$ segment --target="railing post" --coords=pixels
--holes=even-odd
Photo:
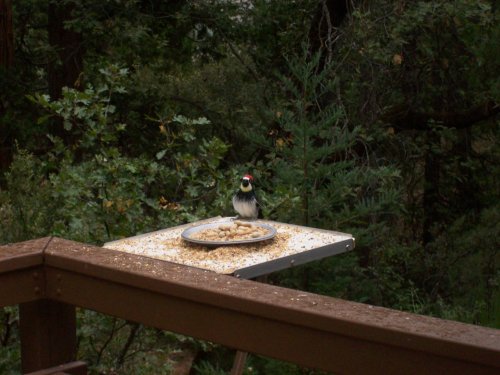
[[[63,364],[69,362],[74,361],[76,356],[76,310],[74,306],[47,299],[43,299],[35,301],[19,304],[22,366],[23,373],[31,372]]]

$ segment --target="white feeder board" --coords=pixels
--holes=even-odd
[[[209,247],[188,242],[181,238],[182,231],[192,227],[212,223],[225,223],[232,218],[215,217],[210,219],[106,243],[104,247],[120,251],[167,261],[212,271],[221,274],[228,274],[247,279],[269,274],[269,273],[349,251],[353,249],[355,244],[354,238],[349,234],[288,224],[265,220],[257,220],[252,223],[263,223],[274,227],[277,232],[275,237],[270,240],[250,244],[226,245],[215,247]]]

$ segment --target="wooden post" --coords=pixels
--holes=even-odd
[[[245,368],[246,361],[248,354],[247,352],[237,351],[234,359],[232,368],[230,374],[231,375],[242,375]]]
[[[31,372],[56,366],[70,362],[75,360],[76,354],[76,310],[74,306],[69,305],[51,300],[43,299],[35,301],[19,304],[22,366],[23,373]]]
[[[231,370],[230,375],[239,375],[243,374],[245,367],[248,354],[249,353],[245,352],[237,350],[233,361],[233,365]],[[268,275],[263,275],[255,278],[255,281],[262,283],[267,283],[268,281]]]

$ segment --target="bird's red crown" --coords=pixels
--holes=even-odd
[[[245,179],[245,178],[251,181],[253,181],[253,176],[249,174],[247,174],[243,176],[243,179]]]

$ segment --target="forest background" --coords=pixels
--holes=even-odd
[[[233,214],[230,201],[242,173],[253,173],[265,218],[351,233],[357,238],[355,251],[270,276],[271,283],[331,296],[482,325],[500,328],[499,181],[500,20],[497,2],[484,0],[296,0],[292,1],[156,0],[0,0],[0,244],[50,235],[100,245],[108,241],[213,216]],[[198,353],[193,372],[200,374],[224,373],[231,365],[231,351],[216,345],[86,311],[78,311],[78,356],[89,363],[91,374],[168,374],[176,363],[174,354],[186,349]],[[0,309],[0,373],[19,373],[18,320],[16,308]],[[249,358],[247,374],[310,373],[289,364],[255,356]]]

